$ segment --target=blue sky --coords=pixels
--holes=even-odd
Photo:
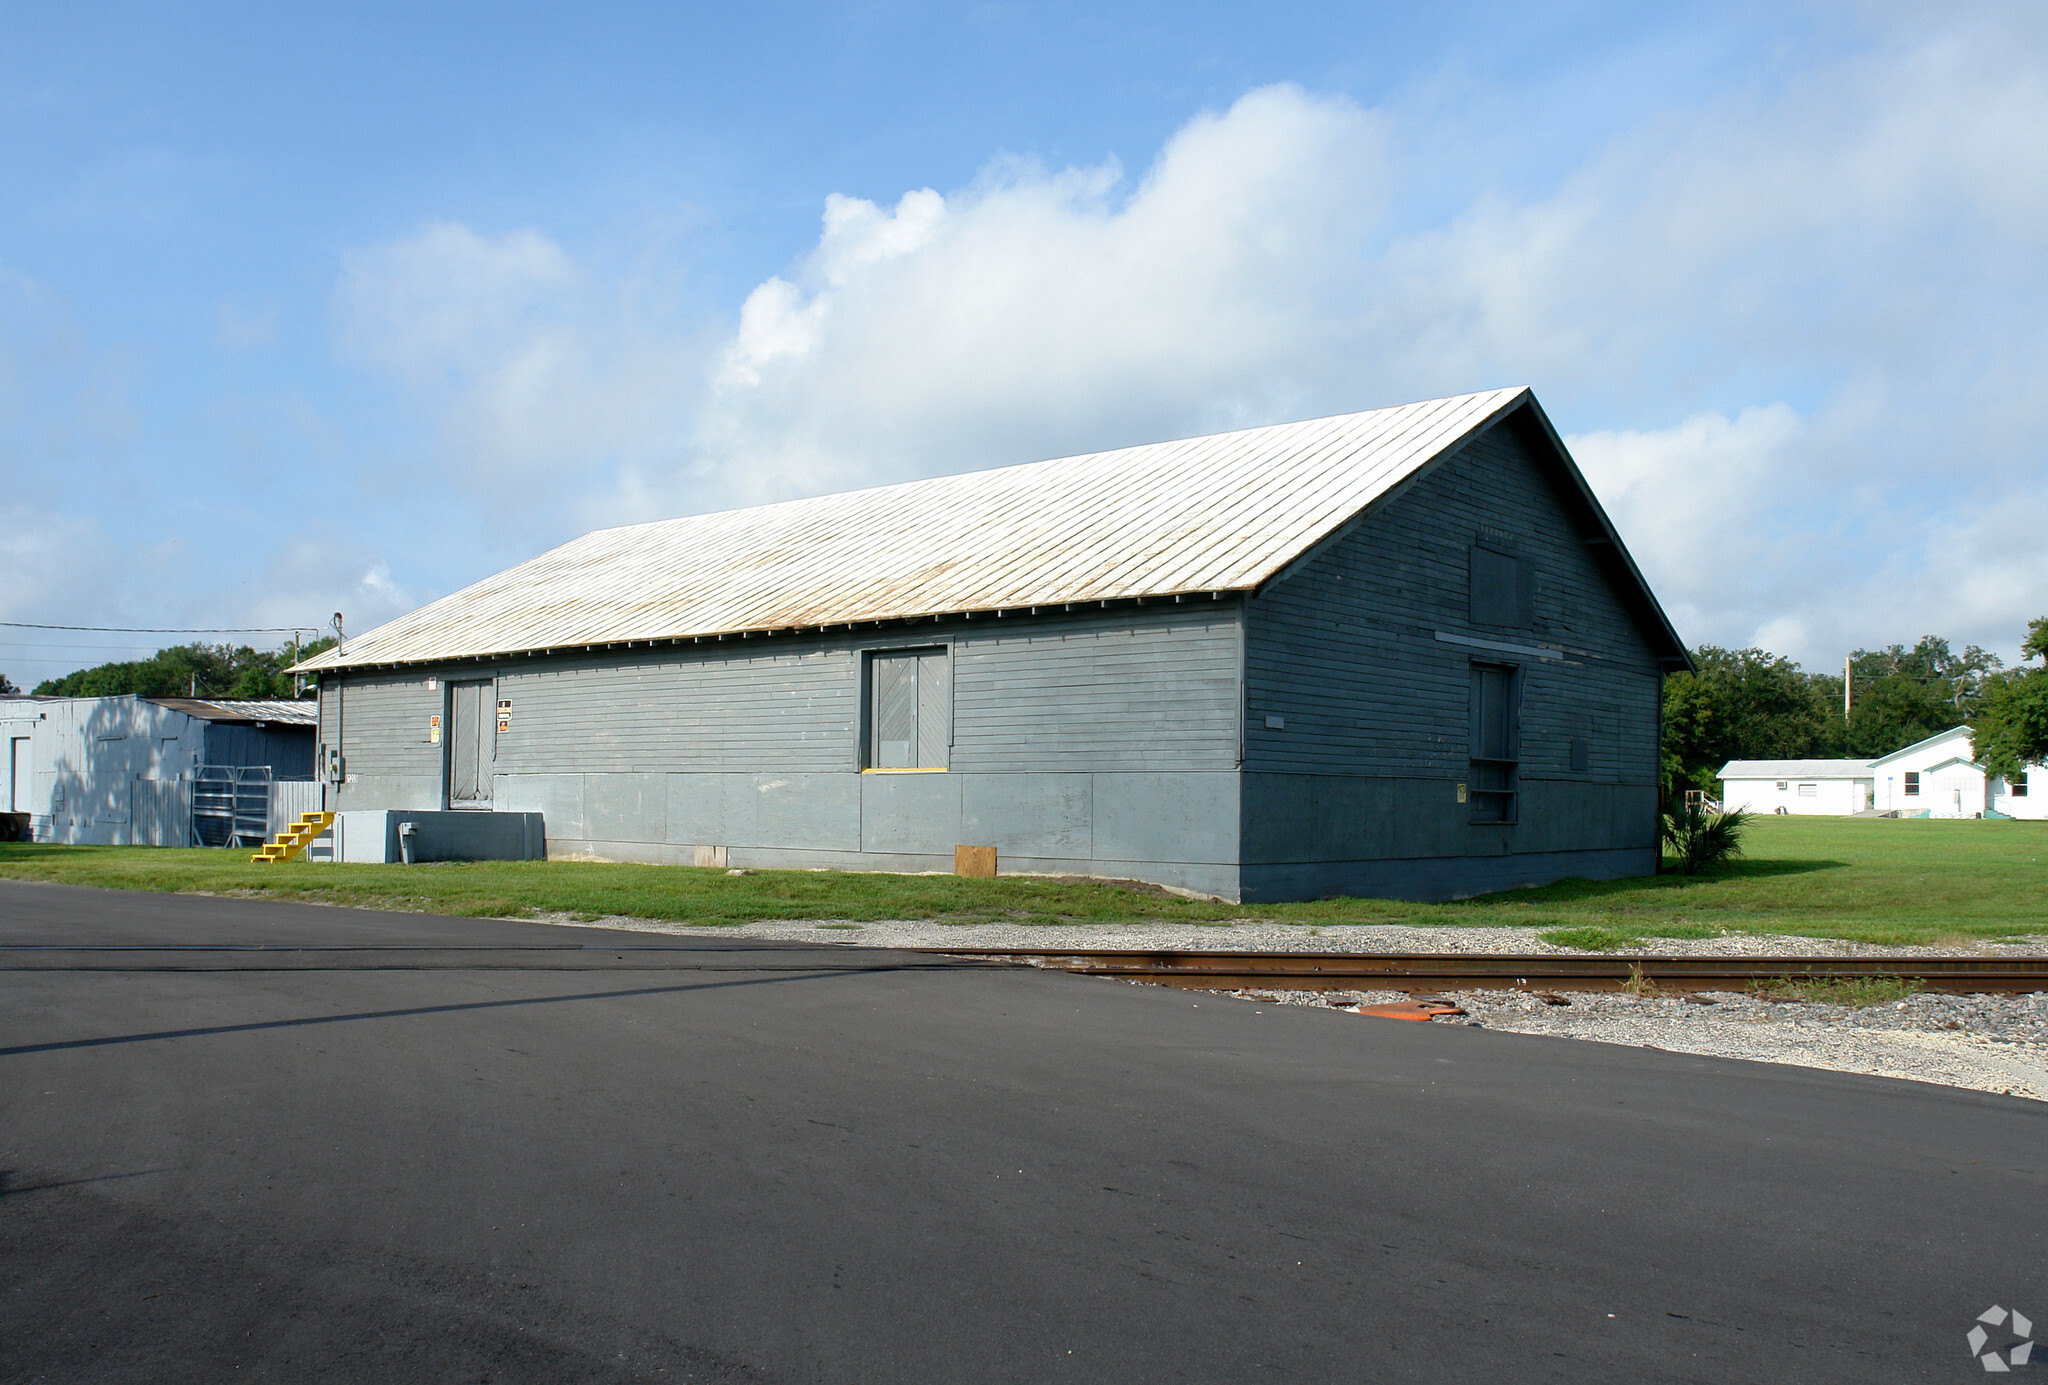
[[[2048,612],[2048,482],[2040,323],[2048,300],[2048,28],[2037,5],[1166,6],[336,7],[324,17],[273,7],[5,7],[0,93],[0,620],[99,625],[314,625],[339,608],[358,631],[595,526],[1527,382],[1568,436],[1687,640],[1766,645],[1827,667],[1847,648],[1940,633],[2013,653],[2027,618]],[[0,630],[0,669],[20,683],[171,641]]]

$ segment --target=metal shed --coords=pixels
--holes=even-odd
[[[1236,900],[1360,893],[1431,897],[1654,869],[1660,671],[1687,666],[1683,647],[1531,393],[1506,390],[597,532],[474,585],[301,664],[320,677],[320,762],[340,807],[541,811],[551,854],[660,861],[917,870],[950,868],[956,844],[995,845],[1004,870],[1129,876]]]
[[[0,699],[0,737],[7,743],[5,797],[12,814],[25,815],[33,840],[124,845],[246,845],[262,840],[297,812],[321,808],[325,789],[314,776],[317,705],[310,701],[116,697]]]

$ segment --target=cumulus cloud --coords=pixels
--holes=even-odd
[[[1602,431],[1568,437],[1567,444],[1680,630],[1710,626],[1772,619],[1776,582],[1787,573],[1782,547],[1789,541],[1810,549],[1803,536],[1785,533],[1792,509],[1779,479],[1798,470],[1791,462],[1804,427],[1797,413],[1783,402],[1745,410],[1732,419],[1718,412],[1702,412],[1667,429]]]
[[[247,607],[251,625],[289,625],[338,611],[344,612],[346,630],[358,634],[415,608],[420,600],[394,579],[390,562],[381,556],[363,557],[366,549],[374,555],[376,549],[365,540],[344,541],[300,535],[280,546],[267,562],[261,592]]]
[[[1523,382],[1534,385],[1575,445],[1689,640],[1783,640],[1787,652],[1825,664],[1844,646],[1912,638],[1926,629],[2008,648],[2042,601],[2036,536],[2048,522],[2048,489],[2036,451],[2048,409],[2036,362],[2048,280],[2048,44],[2027,10],[1987,6],[1940,22],[1873,9],[1867,27],[1761,66],[1750,83],[1605,138],[1547,186],[1516,191],[1481,158],[1447,202],[1444,149],[1484,149],[1487,133],[1424,88],[1376,107],[1278,85],[1190,119],[1136,178],[1113,159],[1075,168],[1004,157],[964,189],[906,191],[891,204],[831,196],[816,243],[747,295],[721,340],[708,343],[635,311],[630,286],[535,230],[489,236],[447,223],[350,258],[336,300],[344,343],[431,402],[454,456],[525,477],[528,495],[563,525],[645,518]]]
[[[1384,214],[1389,190],[1383,118],[1347,102],[1281,86],[1250,93],[1226,112],[1199,115],[1177,133],[1134,187],[1114,159],[1089,168],[1049,169],[1029,160],[1001,160],[961,192],[910,191],[891,208],[837,195],[827,201],[821,238],[789,278],[773,277],[749,294],[696,418],[694,475],[726,477],[740,499],[759,499],[1268,420],[1321,403],[1350,363],[1328,355],[1329,340],[1361,298],[1361,242]],[[660,505],[666,478],[642,473],[643,504]]]
[[[535,481],[585,492],[608,487],[617,464],[652,451],[676,457],[703,352],[688,339],[641,315],[644,283],[594,274],[538,230],[524,229],[488,237],[459,224],[440,221],[395,241],[346,256],[333,300],[339,341],[349,358],[390,371],[438,414],[440,455],[497,508],[532,506]],[[550,516],[559,506],[559,494],[541,498]]]

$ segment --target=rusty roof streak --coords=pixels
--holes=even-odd
[[[1345,415],[1096,453],[593,532],[385,624],[299,665],[306,671],[759,632],[1062,604],[1251,590],[1431,461],[1525,401],[1529,392],[1516,387]]]

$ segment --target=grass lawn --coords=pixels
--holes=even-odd
[[[609,914],[720,925],[772,919],[925,919],[953,923],[1225,922],[1246,917],[1311,926],[1356,923],[1542,927],[1555,941],[1595,949],[1646,937],[1696,938],[1736,932],[1853,939],[1887,944],[1942,943],[2048,933],[2048,823],[1770,817],[1750,824],[1744,857],[1712,875],[1605,882],[1576,881],[1445,904],[1350,899],[1249,906],[1204,903],[1094,883],[767,870],[739,877],[708,869],[572,862],[466,863],[411,867],[319,864],[253,865],[240,852],[0,843],[0,877],[143,890],[244,895],[473,916],[517,916],[535,911],[592,918]]]

